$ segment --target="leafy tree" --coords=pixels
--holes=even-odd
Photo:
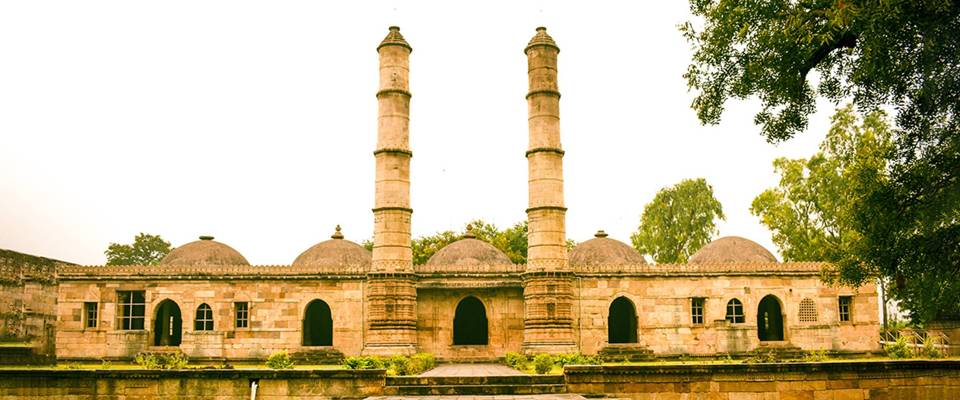
[[[126,244],[110,243],[107,250],[104,252],[107,258],[107,265],[155,265],[172,250],[171,243],[164,240],[158,235],[140,233],[136,235],[132,244]]]
[[[853,213],[854,223],[862,236],[857,252],[841,266],[848,284],[863,283],[872,268],[895,281],[892,293],[912,310],[915,321],[960,317],[960,290],[954,282],[960,281],[960,85],[960,0],[808,0],[804,1],[690,0],[692,14],[704,18],[702,30],[689,22],[680,27],[695,52],[685,76],[691,89],[697,92],[692,105],[702,123],[718,123],[727,99],[759,98],[763,109],[754,117],[768,141],[785,140],[804,130],[818,95],[835,102],[850,98],[860,111],[870,112],[884,105],[896,110],[893,152],[887,171],[862,171],[861,204]]]
[[[652,201],[645,206],[638,230],[631,235],[632,244],[642,253],[649,255],[658,263],[684,263],[696,251],[705,245],[718,233],[715,224],[716,219],[725,219],[720,202],[714,197],[712,187],[702,178],[686,179],[671,187],[661,189]]]
[[[467,226],[471,227],[476,238],[487,242],[505,253],[512,262],[521,264],[526,262],[527,250],[527,221],[519,222],[508,228],[501,230],[494,225],[478,219],[465,224],[460,232],[448,231],[438,232],[432,235],[421,236],[412,240],[413,264],[418,265],[425,264],[435,253],[444,247],[462,238],[467,230]],[[373,240],[366,240],[361,244],[369,250],[373,250]],[[567,240],[568,249],[572,249],[575,244],[572,240]]]
[[[862,202],[862,189],[873,182],[860,181],[864,171],[876,172],[880,179],[886,180],[887,164],[892,152],[891,130],[882,112],[875,112],[866,116],[861,124],[850,105],[837,111],[832,118],[832,126],[820,147],[820,151],[808,159],[777,158],[773,163],[774,169],[781,175],[778,187],[765,190],[753,200],[751,211],[773,232],[773,241],[779,248],[785,261],[821,261],[840,262],[851,255],[861,240],[861,234],[856,228],[855,212]],[[863,278],[854,275],[854,280]]]

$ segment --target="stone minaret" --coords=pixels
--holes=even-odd
[[[411,247],[410,161],[412,154],[409,144],[409,108],[411,95],[408,83],[410,46],[400,33],[398,27],[390,27],[386,37],[377,48],[379,56],[380,89],[377,94],[379,110],[377,148],[374,152],[376,164],[375,205],[373,210],[375,223],[372,267],[367,276],[366,298],[368,305],[364,354],[394,354],[415,352],[416,343],[416,296]]]
[[[564,152],[561,147],[559,124],[559,104],[560,96],[557,83],[557,57],[560,49],[542,26],[524,49],[528,59],[529,91],[527,95],[528,105],[529,145],[526,155],[528,162],[528,251],[527,270],[524,276],[525,319],[524,338],[524,351],[536,353],[542,352],[557,353],[577,351],[572,326],[573,291],[572,276],[567,262],[562,162]]]

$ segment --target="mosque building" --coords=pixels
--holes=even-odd
[[[192,359],[252,360],[283,350],[303,356],[384,355],[430,352],[442,360],[491,360],[510,352],[604,354],[624,358],[742,354],[760,349],[787,350],[830,350],[841,354],[879,351],[877,291],[873,283],[855,288],[828,285],[820,279],[825,262],[780,262],[758,243],[739,237],[724,237],[707,244],[683,264],[649,264],[635,249],[600,232],[568,251],[566,244],[564,194],[557,72],[558,44],[540,27],[524,49],[528,62],[529,144],[525,154],[528,162],[528,263],[517,265],[498,249],[467,232],[462,239],[443,248],[421,266],[412,263],[411,232],[409,113],[411,94],[408,79],[411,47],[395,26],[379,45],[378,133],[375,152],[374,244],[372,252],[346,238],[338,225],[331,238],[306,249],[288,265],[251,266],[239,251],[206,235],[174,249],[158,265],[82,266],[54,263],[53,280],[32,289],[47,296],[21,293],[25,301],[43,301],[49,315],[47,348],[60,360],[127,359],[142,351],[182,351]],[[28,285],[31,279],[21,272],[20,285]],[[1,265],[8,274],[14,267]]]

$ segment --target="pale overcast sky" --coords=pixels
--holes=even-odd
[[[701,126],[689,105],[693,97],[682,76],[690,60],[690,49],[675,26],[690,19],[687,2],[470,2],[442,2],[192,1],[8,1],[0,3],[0,247],[83,264],[102,264],[108,242],[129,242],[137,232],[157,233],[178,246],[207,233],[239,250],[253,264],[290,264],[303,249],[328,238],[338,223],[348,239],[359,242],[372,236],[378,46],[390,25],[397,25],[414,50],[411,56],[411,116],[413,232],[417,236],[460,227],[476,217],[504,226],[523,220],[527,202],[526,42],[544,24],[561,49],[559,68],[568,236],[577,241],[588,240],[598,228],[627,243],[644,207],[659,189],[687,178],[706,177],[728,216],[719,234],[745,236],[776,252],[768,232],[748,210],[753,197],[777,182],[771,163],[776,156],[807,157],[816,151],[835,106],[823,102],[806,133],[780,145],[767,144],[752,121],[758,102],[730,102],[720,126]]]

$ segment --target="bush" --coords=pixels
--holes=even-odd
[[[753,352],[753,355],[743,361],[743,363],[749,363],[747,364],[758,363],[778,363],[782,361],[777,353],[772,349],[765,351],[758,349]]]
[[[410,359],[405,356],[401,355],[394,355],[389,360],[389,365],[387,371],[388,375],[411,375],[411,364]]]
[[[889,344],[889,343],[885,345],[885,351],[888,357],[895,359],[911,358],[913,355],[909,345],[905,336],[900,336],[893,344]]]
[[[534,357],[533,361],[535,370],[537,374],[546,374],[553,368],[554,364],[554,360],[552,356],[548,354],[539,354]]]
[[[943,353],[939,347],[937,342],[931,337],[927,336],[924,340],[922,348],[920,350],[920,354],[922,357],[936,359],[945,357]]]
[[[359,370],[380,369],[384,369],[384,362],[377,357],[365,356],[358,356],[356,357],[348,357],[343,360],[342,365],[347,369]]]
[[[433,369],[435,367],[436,363],[434,356],[430,353],[417,353],[410,357],[410,366],[412,374],[419,374],[426,371]]]
[[[160,353],[140,352],[135,357],[135,363],[146,369],[184,369],[188,363],[188,357],[184,354],[180,352],[172,353]]]
[[[281,350],[270,355],[266,361],[266,367],[273,369],[292,369],[295,363],[290,356],[285,350]]]
[[[826,349],[820,350],[814,350],[808,351],[806,355],[802,359],[802,361],[807,362],[823,362],[828,360],[829,356]]]
[[[600,365],[601,363],[599,357],[595,356],[588,356],[578,353],[572,353],[570,354],[563,354],[557,355],[555,361],[556,365],[562,367],[566,365]]]
[[[504,361],[505,364],[513,369],[522,370],[526,369],[529,362],[529,360],[526,355],[519,353],[513,352],[509,352],[505,354]]]

